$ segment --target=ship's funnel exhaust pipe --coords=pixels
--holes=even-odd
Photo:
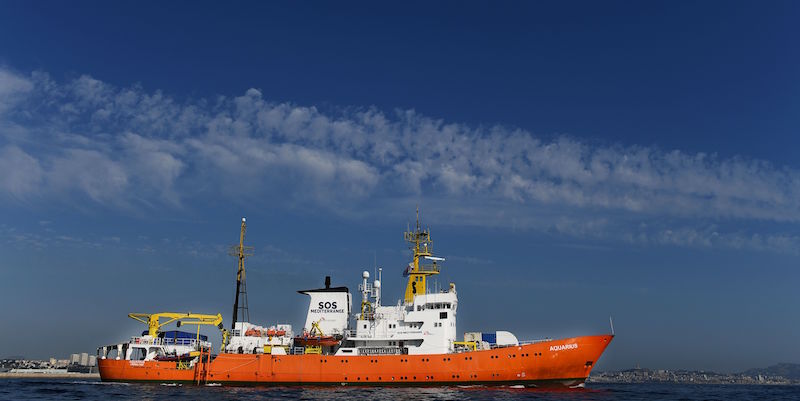
[[[330,276],[326,276],[325,279],[325,288],[328,289],[329,289],[331,284],[331,280]]]

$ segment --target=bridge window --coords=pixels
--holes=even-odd
[[[133,347],[135,348],[131,348],[130,353],[130,360],[144,360],[146,357],[146,350],[143,348]]]
[[[447,319],[447,312],[440,312],[439,317],[441,319]]]

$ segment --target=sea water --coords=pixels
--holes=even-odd
[[[49,379],[0,379],[0,400],[27,400],[32,399],[51,400],[102,399],[161,400],[169,398],[216,400],[291,400],[344,400],[348,401],[415,400],[631,400],[800,400],[800,386],[734,385],[638,384],[589,384],[585,389],[565,390],[546,390],[491,387],[433,387],[415,388],[347,387],[259,387],[201,386],[173,384],[141,384],[107,383],[89,380]]]

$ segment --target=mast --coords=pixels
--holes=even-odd
[[[253,247],[244,245],[244,240],[246,232],[246,218],[242,218],[240,233],[240,241],[238,246],[235,245],[230,248],[229,255],[238,257],[238,263],[235,299],[233,307],[232,326],[232,330],[235,330],[235,326],[238,320],[240,310],[243,321],[249,322],[249,312],[247,299],[246,282],[246,278],[244,262],[245,258],[253,255]],[[240,297],[242,303],[240,306]]]
[[[413,260],[408,266],[404,272],[404,276],[408,276],[408,281],[404,299],[406,303],[412,303],[415,295],[427,293],[427,277],[439,274],[439,268],[436,262],[445,260],[444,258],[434,257],[433,252],[432,240],[430,237],[430,229],[422,229],[419,216],[419,208],[417,205],[416,216],[416,226],[414,231],[409,230],[404,233],[404,239],[408,242],[413,253]],[[420,258],[433,261],[429,264],[422,263]]]

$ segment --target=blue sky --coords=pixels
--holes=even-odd
[[[791,2],[752,3],[588,2],[512,3],[294,4],[126,3],[3,2],[0,6],[0,298],[1,302],[0,353],[45,357],[87,351],[139,329],[125,314],[132,311],[183,310],[230,313],[235,263],[225,249],[237,240],[239,218],[249,218],[248,242],[257,249],[248,264],[251,315],[256,321],[302,323],[306,300],[293,291],[321,284],[324,274],[355,289],[362,270],[382,265],[388,298],[401,297],[401,271],[408,257],[401,235],[419,203],[441,254],[449,258],[440,282],[456,281],[460,294],[459,331],[506,329],[526,338],[556,337],[605,332],[612,314],[619,335],[597,368],[616,369],[634,366],[734,370],[800,360],[797,283],[800,246],[800,168],[797,159],[800,95],[800,50],[796,47],[798,4]]]

